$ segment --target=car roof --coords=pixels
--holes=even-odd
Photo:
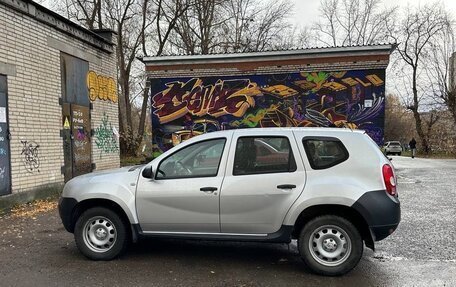
[[[266,134],[270,132],[272,133],[276,133],[281,131],[286,132],[292,131],[293,132],[308,132],[313,134],[313,135],[317,134],[326,135],[346,134],[355,133],[365,133],[365,130],[358,130],[346,128],[337,128],[315,127],[269,127],[265,128],[246,128],[218,131],[211,132],[197,137],[201,138],[203,136],[209,138],[214,138],[226,135],[229,133],[235,133],[238,135],[252,135],[260,133]]]

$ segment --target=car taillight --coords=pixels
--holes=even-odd
[[[384,164],[382,170],[384,183],[385,183],[386,190],[391,196],[395,196],[397,194],[396,189],[396,180],[394,175],[393,168],[388,164]]]

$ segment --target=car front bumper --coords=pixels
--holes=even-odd
[[[67,231],[72,232],[74,231],[73,216],[74,212],[73,214],[74,209],[78,203],[76,199],[67,197],[62,197],[59,199],[58,208],[60,217],[64,226]]]

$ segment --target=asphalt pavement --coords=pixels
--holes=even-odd
[[[0,286],[323,286],[456,286],[456,160],[446,160],[393,157],[393,163],[396,168],[399,184],[398,189],[402,207],[402,221],[396,232],[384,240],[376,243],[376,252],[366,249],[359,265],[347,275],[333,278],[318,276],[310,273],[299,258],[295,241],[291,245],[170,240],[144,240],[130,247],[126,254],[120,258],[109,262],[96,262],[85,259],[77,250],[72,235],[63,230],[56,209],[33,216],[19,217],[5,216],[0,219]]]

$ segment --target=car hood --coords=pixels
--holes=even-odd
[[[144,165],[138,165],[136,166],[123,167],[121,168],[108,170],[98,171],[82,175],[74,178],[67,182],[64,189],[63,195],[68,197],[68,193],[72,193],[76,191],[82,192],[86,184],[90,184],[91,185],[99,183],[107,184],[106,183],[117,185],[129,190],[134,193],[138,177]]]

